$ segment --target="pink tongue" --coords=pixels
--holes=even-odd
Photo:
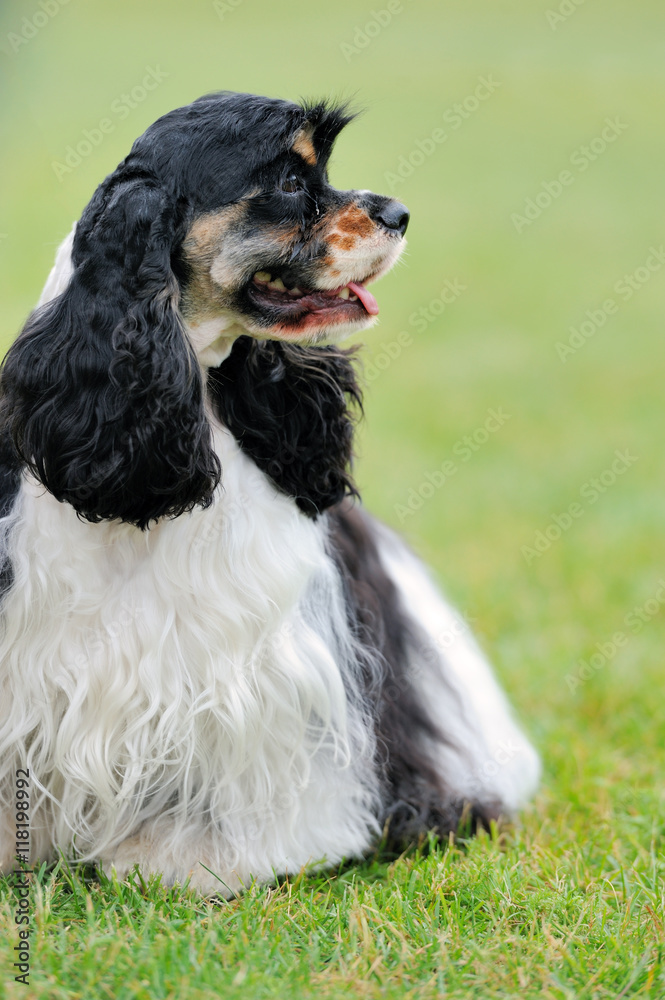
[[[356,295],[370,315],[379,315],[379,306],[374,296],[363,285],[353,282],[349,282],[347,286],[352,293]]]

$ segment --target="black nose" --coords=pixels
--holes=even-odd
[[[395,200],[389,200],[385,204],[379,211],[376,216],[376,220],[389,230],[398,232],[403,236],[410,220],[410,214],[405,205]]]

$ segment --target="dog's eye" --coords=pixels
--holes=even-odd
[[[283,180],[280,185],[280,190],[287,193],[293,193],[302,189],[302,184],[299,178],[294,173]]]

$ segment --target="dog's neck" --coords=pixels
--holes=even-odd
[[[234,342],[246,332],[240,327],[228,316],[223,315],[212,318],[185,320],[185,328],[199,361],[203,367],[215,368],[222,364],[230,355]]]
[[[260,341],[244,336],[235,341],[229,355],[221,365],[208,372],[208,400],[220,422],[230,430],[242,449],[283,493],[293,498],[305,515],[316,517],[348,495],[357,495],[350,471],[353,441],[354,407],[360,408],[360,395],[350,354],[335,348],[306,348],[275,341]]]

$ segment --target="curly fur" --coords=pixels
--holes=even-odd
[[[293,497],[304,514],[315,517],[348,496],[359,496],[350,474],[354,423],[353,406],[359,412],[362,406],[361,395],[352,362],[354,351],[327,347],[314,349],[276,342],[262,342],[242,337],[235,342],[230,356],[221,366],[209,371],[209,384],[214,405],[221,421],[234,435],[242,448],[282,491]]]
[[[0,872],[14,865],[13,790],[17,767],[31,771],[30,842],[21,844],[23,861],[49,860],[60,850],[125,874],[135,865],[209,893],[233,894],[252,880],[363,855],[384,835],[396,847],[419,839],[431,828],[444,837],[461,825],[514,814],[535,788],[540,766],[473,638],[402,541],[362,511],[351,473],[354,422],[362,406],[351,353],[333,345],[340,337],[373,322],[372,297],[363,284],[387,271],[401,251],[408,214],[399,202],[365,191],[338,192],[328,183],[327,166],[334,138],[351,117],[345,109],[221,92],[165,115],[137,140],[126,160],[102,183],[59,253],[40,302],[4,361],[0,388]]]
[[[178,516],[198,504],[209,505],[221,472],[205,414],[202,374],[177,312],[179,290],[170,266],[171,249],[182,229],[160,189],[144,178],[128,179],[122,170],[99,190],[78,225],[73,248],[74,273],[64,293],[35,312],[9,352],[3,367],[0,419],[23,462],[58,500],[69,503],[83,517],[93,522],[116,518],[144,529],[160,516]]]

